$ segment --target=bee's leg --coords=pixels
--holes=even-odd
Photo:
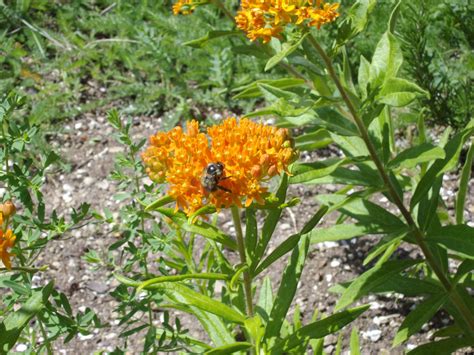
[[[226,180],[232,177],[233,176],[224,176],[226,177],[221,177],[219,180],[221,181]]]
[[[217,184],[217,188],[228,193],[232,193],[232,191],[222,186],[218,185]]]

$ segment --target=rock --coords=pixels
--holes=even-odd
[[[21,353],[25,352],[28,348],[26,344],[21,343],[16,346],[16,351]]]
[[[87,186],[91,186],[93,183],[94,185],[95,179],[91,177],[85,177],[83,181],[84,185]]]
[[[340,245],[336,242],[329,241],[325,242],[319,243],[319,247],[322,249],[329,249],[338,247]]]
[[[338,259],[333,259],[330,264],[331,267],[335,268],[340,266],[341,265],[341,261]]]
[[[105,293],[108,291],[109,287],[104,283],[99,282],[95,281],[92,281],[87,284],[87,288],[88,288],[91,290],[100,294]]]
[[[381,337],[382,331],[378,329],[373,329],[365,332],[361,332],[363,338],[369,340],[373,342],[377,342]]]

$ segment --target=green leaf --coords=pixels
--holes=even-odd
[[[358,0],[352,6],[349,10],[347,15],[340,25],[337,33],[336,42],[336,47],[338,48],[345,44],[348,40],[354,37],[361,32],[366,28],[368,22],[369,16],[376,4],[376,0]]]
[[[328,175],[335,171],[340,165],[345,164],[350,162],[350,159],[345,158],[343,159],[335,158],[331,158],[327,160],[310,163],[300,163],[294,164],[292,171],[293,176],[290,177],[290,184],[302,183],[314,180]]]
[[[326,129],[319,129],[317,131],[305,134],[300,135],[295,138],[295,146],[298,150],[303,151],[305,150],[308,151],[319,149],[325,147],[333,142],[333,141],[329,133]]]
[[[442,306],[446,301],[448,296],[445,294],[438,294],[430,297],[422,302],[411,312],[408,315],[404,320],[401,325],[397,332],[393,341],[393,347],[394,347],[404,342],[411,336],[419,331],[425,323],[429,321],[434,315]]]
[[[255,271],[253,275],[254,277],[266,269],[276,261],[293,249],[298,243],[302,235],[311,231],[324,216],[327,213],[328,209],[326,206],[322,206],[318,211],[305,226],[300,233],[295,234],[289,237],[272,251],[268,257],[259,264]]]
[[[212,355],[222,355],[231,354],[239,351],[243,351],[251,348],[253,344],[246,342],[235,342],[235,343],[222,346],[213,349],[206,352],[205,353],[205,354]]]
[[[376,98],[379,103],[385,104],[390,106],[399,107],[407,106],[417,98],[422,97],[428,97],[429,93],[421,88],[416,84],[404,79],[398,78],[388,78],[384,83],[382,88]]]
[[[464,257],[474,260],[474,228],[466,225],[451,225],[442,227],[439,229],[430,233],[426,239],[430,243],[437,243],[444,247],[449,249]]]
[[[388,32],[386,32],[378,43],[373,56],[370,69],[370,79],[369,83],[373,89],[380,86],[387,80],[396,76],[403,62],[402,52],[398,41],[395,36]]]
[[[225,324],[222,319],[215,315],[199,309],[195,307],[189,307],[189,311],[196,316],[199,321],[203,327],[206,333],[212,341],[216,346],[225,346],[226,344],[230,344],[235,341],[233,334],[228,330]]]
[[[462,169],[459,185],[459,189],[456,198],[456,203],[455,207],[456,215],[456,223],[461,225],[464,221],[464,209],[465,201],[472,169],[474,157],[474,140],[473,140],[468,151],[464,165]]]
[[[282,78],[280,79],[273,79],[275,80],[266,79],[258,80],[247,85],[233,89],[232,91],[236,92],[241,91],[231,98],[234,100],[238,99],[262,97],[262,92],[260,89],[259,84],[264,84],[268,86],[281,89],[285,89],[302,86],[306,83],[303,79],[293,78]]]
[[[378,227],[362,224],[342,224],[338,225],[334,225],[334,226],[322,229],[317,229],[307,234],[311,237],[311,244],[321,243],[327,241],[335,241],[351,239],[355,237],[363,236],[369,234],[381,234],[385,232]]]
[[[206,35],[200,38],[189,41],[182,43],[183,45],[188,46],[195,48],[201,48],[205,45],[211,40],[218,38],[230,36],[240,36],[242,32],[240,31],[209,31]]]
[[[296,248],[294,248],[289,262],[284,271],[281,281],[270,316],[270,318],[266,328],[264,339],[268,340],[279,337],[280,330],[287,314],[296,292],[298,283],[302,273],[305,263],[309,248],[309,238],[305,235],[301,237],[301,238]]]
[[[258,240],[258,232],[256,216],[256,211],[254,207],[250,207],[245,210],[246,223],[245,234],[245,238],[244,238],[246,250],[252,262],[255,258],[255,250]]]
[[[354,280],[341,296],[335,307],[335,310],[339,310],[347,306],[368,293],[378,286],[384,283],[389,278],[408,268],[421,262],[420,260],[396,260],[392,261],[389,261],[384,264],[375,267],[365,272]]]
[[[321,338],[329,334],[335,333],[354,320],[358,317],[370,307],[369,305],[362,305],[364,306],[357,307],[340,312],[318,321],[314,322],[299,329],[275,345],[272,350],[272,354],[281,354],[287,352],[296,347],[303,342],[306,342],[310,339],[314,339]]]
[[[347,215],[366,225],[371,226],[371,228],[378,227],[386,233],[392,233],[396,232],[401,233],[409,228],[396,216],[385,209],[365,199],[355,197],[347,199],[347,196],[341,195],[323,195],[318,197],[318,200],[325,204],[333,205],[337,205],[343,201],[346,202],[337,209],[342,213]]]
[[[406,233],[395,233],[382,237],[378,244],[371,249],[366,257],[363,262],[364,267],[365,266],[382,253],[389,249],[392,245],[396,245],[398,247],[401,241],[406,235]]]
[[[334,132],[340,135],[349,136],[358,136],[358,130],[354,123],[340,113],[336,110],[330,107],[320,107],[313,110],[311,122],[317,125],[327,129],[331,132]]]
[[[369,156],[369,152],[364,141],[360,137],[356,136],[343,136],[332,133],[331,132],[331,136],[334,141],[343,151],[347,156],[352,157],[362,157]]]
[[[365,99],[367,96],[367,84],[369,83],[370,75],[370,64],[368,60],[364,57],[362,55],[360,58],[360,62],[358,74],[358,84],[362,99]]]
[[[152,285],[147,289],[151,292],[158,291],[167,296],[172,301],[179,305],[193,306],[205,311],[216,315],[235,323],[244,324],[245,318],[242,314],[230,307],[207,296],[197,292],[186,286],[179,283],[164,282]],[[127,278],[121,275],[115,274],[115,278],[121,283],[136,288],[140,287],[141,282]]]
[[[193,224],[188,224],[188,219],[184,213],[180,211],[176,212],[172,209],[168,208],[157,208],[156,211],[168,217],[175,223],[184,230],[191,233],[195,233],[200,235],[204,237],[222,244],[228,247],[233,250],[237,250],[237,244],[231,236],[227,235],[220,230],[216,227],[200,220],[198,220]]]
[[[457,164],[462,147],[467,138],[474,133],[474,129],[471,126],[455,135],[449,140],[444,148],[445,152],[445,159],[435,161],[419,182],[414,193],[410,203],[411,210],[415,207],[427,193],[431,188],[437,177],[441,176],[444,173],[454,168]]]
[[[267,62],[264,70],[267,71],[269,70],[279,63],[286,57],[296,50],[304,39],[307,34],[308,33],[304,34],[299,38],[293,41],[289,42],[285,42],[282,46],[281,50],[275,55],[271,58]]]
[[[21,333],[24,328],[33,317],[44,308],[48,298],[53,290],[54,282],[50,282],[48,285],[38,290],[34,289],[31,295],[17,311],[9,313],[2,323],[0,323],[0,353],[7,353],[15,344]]]
[[[414,167],[419,164],[445,158],[445,151],[440,147],[434,146],[429,143],[423,143],[423,144],[409,148],[405,150],[400,153],[386,165],[389,169],[402,168],[410,169]]]
[[[357,327],[353,327],[351,332],[350,343],[350,354],[353,355],[360,355],[360,349],[359,340],[358,331]]]
[[[370,291],[373,293],[377,293],[381,294],[386,293],[399,293],[409,297],[416,296],[442,293],[444,290],[440,283],[436,284],[432,281],[422,280],[416,278],[412,278],[400,275],[392,275],[391,277],[387,277],[387,279],[384,283],[377,286]],[[345,292],[352,282],[346,282],[346,283],[335,285],[330,288],[330,292],[339,293]]]
[[[474,338],[469,338],[465,337],[463,338],[459,338],[455,337],[425,344],[422,345],[408,352],[407,355],[422,355],[445,354],[451,354],[460,349],[474,345]]]
[[[267,275],[263,280],[262,286],[260,290],[259,297],[257,303],[257,311],[267,322],[273,305],[273,294],[271,280]],[[264,312],[264,314],[261,314],[260,310]]]
[[[279,222],[282,209],[278,208],[273,208],[275,209],[270,210],[265,220],[262,230],[261,239],[259,239],[255,255],[255,263],[251,266],[251,270],[255,270],[256,264],[262,258],[264,254],[268,244],[272,236],[278,222]],[[285,201],[288,187],[288,177],[285,173],[281,179],[280,185],[276,194],[277,199],[282,203]]]

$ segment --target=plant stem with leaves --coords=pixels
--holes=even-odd
[[[459,293],[454,284],[452,284],[449,278],[445,273],[426,243],[424,233],[418,226],[411,215],[397,191],[376,151],[375,147],[371,140],[367,129],[363,121],[359,115],[348,94],[339,79],[330,58],[312,35],[309,33],[308,38],[311,44],[322,58],[330,75],[348,108],[354,121],[374,163],[393,201],[411,228],[417,244],[424,254],[427,263],[436,275],[448,294],[450,295],[451,300],[465,321],[469,326],[469,332],[474,335],[474,314],[465,303]]]

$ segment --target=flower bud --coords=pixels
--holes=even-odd
[[[254,165],[251,170],[251,174],[255,179],[259,179],[261,176],[262,169],[261,168],[259,165]]]
[[[16,212],[16,208],[12,201],[10,199],[3,204],[0,205],[0,212],[2,212],[4,218],[9,218],[13,216]]]

